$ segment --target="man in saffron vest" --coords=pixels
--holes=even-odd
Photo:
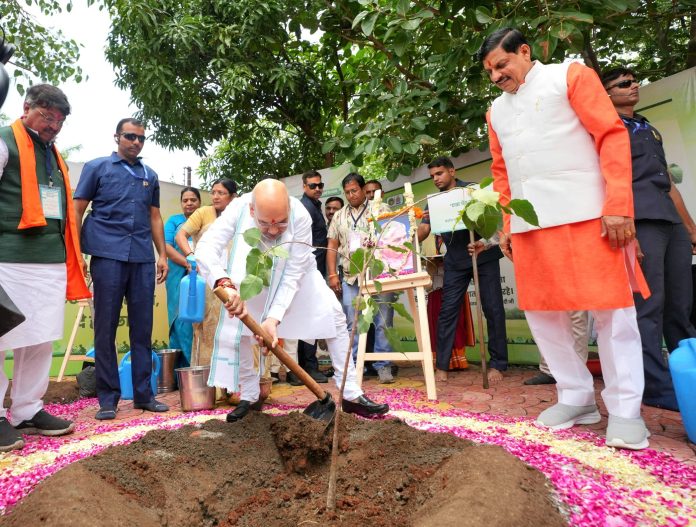
[[[52,416],[43,409],[42,399],[48,387],[53,348],[52,341],[62,339],[65,301],[91,297],[82,273],[83,264],[74,218],[68,170],[53,142],[71,109],[68,100],[58,88],[45,84],[32,86],[27,92],[22,117],[8,127],[0,127],[0,285],[27,319],[0,338],[0,356],[4,360],[5,350],[13,350],[14,366],[11,396],[11,417],[8,421],[4,407],[0,412],[0,452],[22,448],[24,444],[22,433],[58,436],[72,432],[75,426],[72,422]],[[0,363],[0,400],[4,398],[9,382]]]
[[[618,448],[641,449],[648,447],[648,433],[640,414],[643,387],[642,354],[632,290],[639,289],[645,297],[650,293],[635,260],[636,253],[631,182],[631,155],[628,135],[594,71],[578,63],[546,65],[531,59],[531,49],[521,32],[505,27],[488,36],[478,55],[492,82],[505,92],[494,101],[487,116],[494,183],[504,205],[512,199],[529,199],[538,214],[540,228],[535,228],[517,217],[505,216],[500,245],[505,255],[514,260],[519,306],[524,310],[532,334],[557,383],[558,403],[540,414],[537,423],[557,430],[601,421],[595,400],[592,375],[574,350],[570,312],[588,309],[595,319],[605,388],[601,393],[609,414],[605,444]]]

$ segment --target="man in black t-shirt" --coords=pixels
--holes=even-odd
[[[487,321],[488,335],[488,348],[491,358],[488,373],[488,380],[493,383],[502,380],[502,372],[507,369],[508,359],[505,314],[500,281],[500,270],[499,261],[503,256],[498,246],[480,239],[471,245],[469,230],[440,233],[447,250],[444,259],[444,278],[442,304],[438,319],[436,362],[436,379],[441,382],[447,381],[447,372],[452,351],[460,307],[473,276],[472,253],[476,250],[482,307]],[[465,187],[465,183],[456,179],[454,166],[448,157],[439,157],[428,164],[430,175],[436,187],[442,192],[449,190],[456,186]],[[423,219],[418,229],[418,241],[422,241],[431,233],[429,214],[426,208]]]

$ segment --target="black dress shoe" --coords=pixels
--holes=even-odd
[[[537,385],[552,384],[556,384],[556,381],[554,377],[550,375],[543,372],[541,372],[535,376],[524,381],[523,385]]]
[[[169,411],[169,407],[165,404],[160,402],[153,398],[149,402],[145,403],[135,403],[134,401],[133,408],[136,409],[140,409],[152,412],[165,412]]]
[[[318,383],[328,383],[328,377],[318,370],[310,370],[306,372],[309,374],[312,379]]]
[[[389,410],[389,406],[386,404],[379,404],[371,400],[366,395],[362,395],[353,401],[343,400],[342,403],[343,412],[356,414],[364,417],[368,417],[386,414]]]
[[[226,421],[230,423],[238,421],[245,417],[249,412],[252,409],[256,410],[261,408],[254,407],[259,405],[259,401],[253,404],[249,401],[241,400],[233,411],[228,413],[226,417]]]
[[[112,420],[116,418],[116,414],[117,412],[115,408],[107,407],[101,407],[95,416],[95,419],[100,420]]]
[[[288,371],[286,375],[286,382],[293,386],[302,386],[303,384],[301,380],[293,373],[289,371]]]

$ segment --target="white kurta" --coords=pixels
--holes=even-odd
[[[303,205],[295,198],[290,198],[291,208],[288,228],[274,244],[282,244],[289,252],[288,258],[275,258],[269,288],[264,288],[261,293],[247,302],[248,313],[260,323],[269,317],[279,320],[278,333],[279,338],[300,339],[334,338],[338,335],[335,311],[338,301],[316,268],[316,262],[311,244],[311,217]],[[243,239],[243,232],[256,226],[250,212],[251,195],[247,194],[233,201],[202,237],[197,247],[196,256],[200,271],[211,288],[219,278],[230,277],[237,288],[246,275],[246,257],[251,249]],[[236,390],[239,384],[239,362],[241,336],[250,336],[251,332],[236,318],[231,318],[223,311],[217,328],[209,381],[210,385]],[[232,240],[227,269],[219,263],[222,250]]]

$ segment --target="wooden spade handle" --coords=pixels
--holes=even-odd
[[[243,317],[240,317],[240,321],[255,335],[260,336],[263,340],[266,347],[291,371],[302,381],[304,385],[312,391],[318,399],[323,400],[327,394],[309,374],[293,360],[287,352],[279,345],[271,347],[272,341],[270,336],[249,313]],[[224,303],[229,302],[228,294],[224,287],[217,287],[213,291],[216,296]]]

